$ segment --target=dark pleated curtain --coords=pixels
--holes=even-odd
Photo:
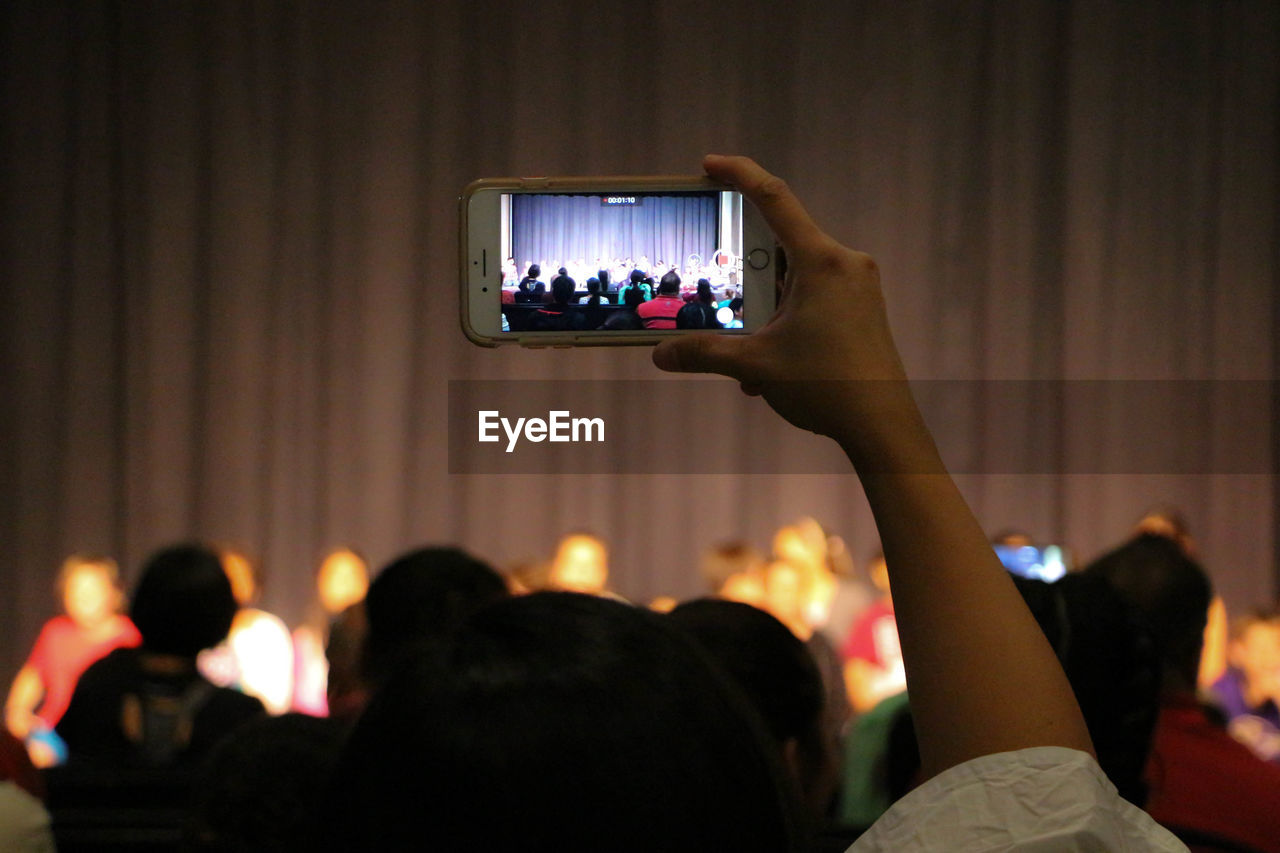
[[[1086,557],[1117,541],[1147,505],[1168,501],[1184,508],[1215,581],[1234,609],[1274,599],[1276,562],[1275,379],[1279,257],[1280,6],[1259,2],[900,2],[492,2],[15,2],[0,11],[3,106],[0,187],[0,603],[7,682],[52,608],[51,577],[65,553],[88,548],[118,555],[130,580],[152,548],[190,536],[243,547],[262,562],[265,605],[294,621],[306,610],[315,561],[330,545],[354,544],[379,564],[414,543],[459,542],[499,563],[546,554],[559,532],[589,527],[609,538],[616,588],[635,599],[700,592],[696,556],[707,543],[740,536],[764,547],[777,523],[812,513],[866,555],[877,543],[860,487],[827,443],[756,415],[757,399],[656,408],[634,382],[619,382],[606,401],[606,417],[639,425],[634,458],[699,454],[699,470],[770,473],[489,475],[448,473],[449,380],[655,380],[645,348],[550,351],[475,348],[458,331],[456,196],[472,178],[500,175],[694,173],[704,151],[747,151],[787,179],[833,235],[877,256],[904,359],[913,377],[958,385],[929,414],[987,528],[1019,527]],[[1095,393],[1091,410],[1078,409],[1063,381],[1190,380],[1196,391],[1148,413]],[[1173,449],[1187,465],[1130,464],[1174,435],[1194,439]],[[991,402],[990,380],[1036,380],[1022,396]],[[987,464],[1008,456],[1042,460],[1026,467]],[[1242,444],[1254,450],[1244,465],[1226,463]],[[1243,380],[1257,392],[1243,401],[1229,390]]]
[[[594,269],[611,265],[614,259],[648,259],[655,266],[660,260],[683,271],[690,254],[709,261],[717,248],[719,199],[714,195],[670,196],[638,196],[636,204],[605,207],[598,196],[513,194],[511,201],[511,249],[519,266],[525,271],[531,263],[551,263],[543,272],[545,277],[555,276],[555,267],[583,260]]]

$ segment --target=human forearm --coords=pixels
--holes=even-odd
[[[1087,731],[1061,667],[942,462],[931,435],[915,403],[890,331],[877,266],[869,256],[842,246],[814,224],[785,183],[742,158],[708,158],[707,172],[742,189],[763,212],[788,255],[789,271],[777,312],[763,329],[743,339],[704,334],[665,342],[654,351],[655,363],[667,370],[720,372],[738,379],[748,393],[761,394],[780,415],[798,426],[833,438],[842,446],[862,480],[880,532],[891,579],[900,637],[925,768],[932,773],[978,755],[1038,745],[1090,749]]]

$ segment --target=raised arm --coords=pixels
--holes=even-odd
[[[758,394],[792,424],[834,438],[845,451],[863,483],[883,543],[924,770],[930,775],[980,755],[1037,746],[1061,746],[1092,752],[1086,728],[1066,678],[1051,649],[942,462],[912,396],[889,329],[876,265],[870,257],[840,245],[814,223],[787,185],[747,158],[710,156],[703,162],[709,176],[739,188],[762,212],[788,255],[788,274],[777,312],[767,325],[751,336],[691,335],[662,342],[652,354],[662,370],[719,373],[738,379],[746,393]]]

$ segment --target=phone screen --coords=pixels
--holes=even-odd
[[[743,198],[735,191],[692,190],[688,191],[588,192],[509,192],[500,195],[501,288],[499,294],[502,332],[514,335],[542,332],[630,332],[681,329],[742,329],[745,304],[743,281]]]
[[[1045,547],[996,545],[995,550],[1002,563],[1010,572],[1027,578],[1049,582],[1057,581],[1066,574],[1068,568],[1065,551],[1060,546],[1050,545]]]

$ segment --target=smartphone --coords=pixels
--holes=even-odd
[[[467,186],[460,199],[461,326],[469,339],[480,345],[569,346],[645,344],[692,330],[713,330],[727,334],[748,334],[772,317],[785,262],[764,219],[738,191],[703,177],[645,176],[481,179]]]

